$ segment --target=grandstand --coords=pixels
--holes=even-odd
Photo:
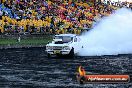
[[[104,2],[105,1],[101,2],[100,0],[94,0],[95,1],[97,2],[92,2],[93,0],[1,0],[0,5],[0,33],[3,34],[26,33],[24,32],[32,34],[33,33],[44,33],[42,34],[48,33],[53,34],[70,33],[79,34],[85,29],[89,29],[100,19],[105,16],[106,16],[110,15],[113,11],[121,7],[126,6],[130,8],[132,7],[132,4],[127,2],[121,2],[123,3],[115,2],[108,2],[110,1]]]

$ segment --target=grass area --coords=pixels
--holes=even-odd
[[[17,38],[0,38],[0,45],[45,45],[49,42],[47,41],[51,42],[52,41],[52,37],[36,37],[32,38],[21,38],[21,41],[19,42],[18,43]]]

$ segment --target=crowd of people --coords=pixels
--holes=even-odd
[[[1,0],[0,3],[0,33],[26,33],[24,32],[33,33],[50,33],[54,34],[67,33],[72,33],[79,34],[85,29],[89,29],[93,27],[102,17],[107,16],[114,12],[117,9],[123,7],[132,8],[132,3],[126,2],[112,2],[109,0],[103,0],[103,2],[100,0],[97,1],[99,2],[91,2],[94,0]]]

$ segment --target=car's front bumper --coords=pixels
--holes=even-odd
[[[51,55],[55,55],[59,54],[62,55],[66,55],[70,53],[70,50],[46,50],[47,53]]]

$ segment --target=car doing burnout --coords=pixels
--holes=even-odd
[[[67,55],[71,57],[72,57],[76,54],[78,53],[79,49],[79,44],[80,38],[75,34],[58,34],[60,35],[55,35],[53,41],[50,43],[46,45],[46,50],[48,57],[51,57],[53,55]]]

